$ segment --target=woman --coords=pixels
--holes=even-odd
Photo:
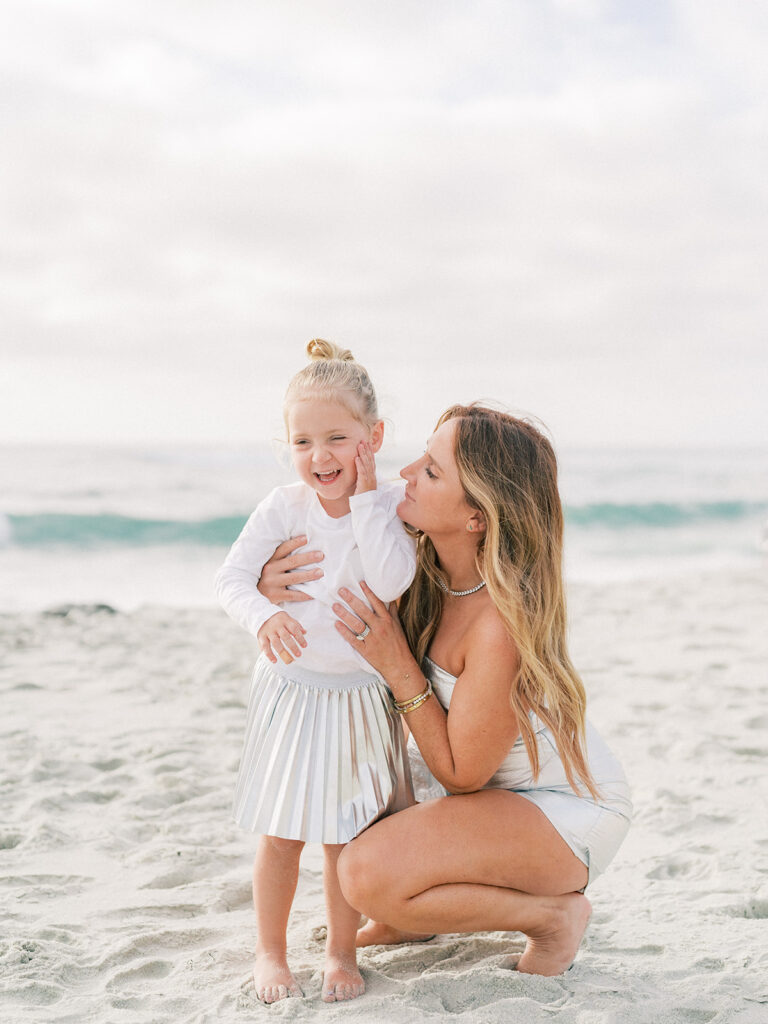
[[[342,590],[337,629],[385,679],[410,730],[413,767],[426,768],[449,795],[415,805],[376,823],[344,849],[339,860],[339,879],[348,902],[370,918],[358,937],[359,944],[413,940],[434,932],[521,931],[528,937],[517,970],[555,976],[570,966],[591,914],[583,889],[607,866],[627,832],[631,811],[627,784],[616,760],[585,719],[585,693],[568,655],[561,562],[563,525],[554,451],[533,425],[477,405],[451,407],[441,418],[424,455],[401,472],[407,487],[397,514],[419,534],[419,568],[411,588],[391,613],[366,587],[368,605]],[[277,570],[289,567],[277,561],[262,581],[266,589],[286,580]]]

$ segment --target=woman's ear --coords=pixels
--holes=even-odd
[[[374,424],[371,430],[371,434],[370,443],[374,452],[378,452],[382,446],[384,433],[384,423],[380,420]]]
[[[483,515],[479,510],[475,510],[471,515],[467,521],[466,530],[480,535],[484,534],[486,530],[486,523]]]

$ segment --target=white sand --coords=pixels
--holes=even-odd
[[[265,1008],[254,999],[248,970],[255,925],[249,899],[252,840],[229,823],[229,805],[241,740],[253,642],[217,611],[149,608],[133,613],[0,616],[1,786],[0,864],[3,925],[0,935],[0,1020],[150,1024],[265,1019],[406,1022],[451,1019],[476,1022],[741,1022],[768,1022],[768,809],[766,805],[768,585],[765,575],[745,574],[660,583],[580,587],[571,596],[573,651],[589,688],[591,717],[623,760],[633,783],[637,814],[631,834],[610,870],[591,889],[594,917],[573,970],[556,979],[522,976],[508,970],[523,942],[515,932],[440,937],[428,944],[368,950],[360,958],[369,992],[354,1003],[325,1006],[319,999],[324,917],[319,849],[307,849],[290,931],[292,959],[307,997]]]

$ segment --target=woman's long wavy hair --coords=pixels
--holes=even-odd
[[[557,485],[557,462],[552,446],[539,430],[528,422],[478,404],[452,406],[440,418],[438,426],[448,420],[456,420],[454,457],[468,504],[483,515],[487,527],[477,550],[477,567],[494,604],[519,652],[519,670],[511,682],[510,696],[535,778],[539,772],[539,758],[532,712],[553,732],[569,783],[576,792],[582,784],[595,798],[599,795],[585,756],[585,690],[568,654],[566,634],[566,606],[562,573],[563,513]],[[437,578],[445,580],[431,538],[421,534],[418,543],[418,567],[413,584],[400,603],[400,617],[410,645],[419,663],[425,657],[441,616],[444,597]]]

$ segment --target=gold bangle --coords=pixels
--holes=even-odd
[[[394,709],[401,715],[410,713],[415,710],[427,701],[431,695],[431,690],[430,692],[426,692],[421,696],[419,700],[413,702],[407,707]]]
[[[393,702],[397,708],[404,708],[419,700],[430,693],[432,689],[431,682],[427,679],[427,684],[424,691],[421,692],[410,698],[400,701],[393,697]],[[403,677],[406,681],[410,679],[410,674],[406,673]]]
[[[431,681],[427,680],[426,688],[421,692],[413,697],[401,702],[393,698],[393,706],[395,711],[399,714],[407,714],[419,707],[430,697],[433,691]]]

